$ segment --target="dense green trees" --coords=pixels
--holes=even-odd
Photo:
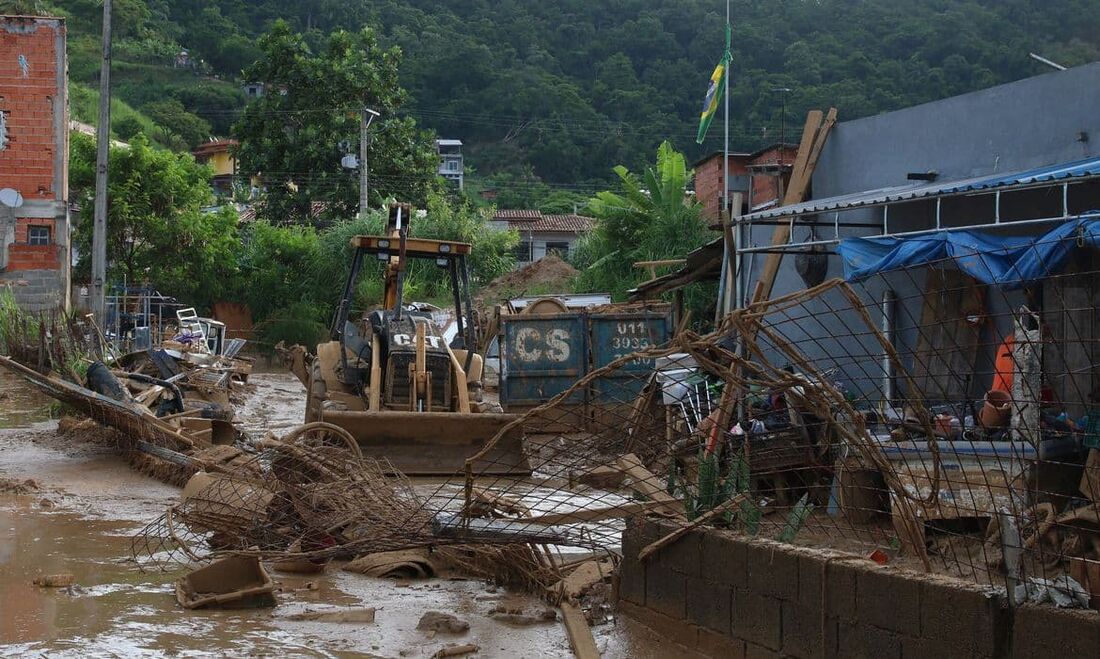
[[[213,213],[202,210],[212,202],[209,169],[196,164],[190,156],[151,147],[144,135],[138,134],[128,147],[111,147],[110,168],[107,249],[110,282],[135,284],[150,282],[166,294],[174,295],[200,307],[209,305],[225,292],[237,269],[236,256],[239,246],[236,214],[227,208]],[[95,150],[94,140],[76,133],[71,141],[70,180],[74,199],[82,209],[72,238],[80,257],[76,276],[86,279],[90,270],[94,196]]]
[[[238,166],[243,175],[261,175],[267,190],[257,214],[271,223],[310,223],[313,201],[326,201],[326,219],[352,217],[359,212],[359,176],[341,166],[341,155],[358,151],[361,111],[365,106],[382,114],[372,125],[369,149],[372,203],[391,197],[415,203],[423,202],[436,181],[437,157],[431,135],[418,129],[413,119],[394,115],[406,97],[398,82],[399,48],[382,49],[369,27],[355,33],[340,31],[332,33],[316,55],[301,36],[292,32],[284,22],[276,22],[271,32],[259,39],[261,56],[244,74],[248,80],[263,83],[267,93],[247,106],[231,131],[239,141]]]
[[[282,17],[317,54],[325,50],[330,32],[374,27],[381,50],[397,45],[403,52],[400,81],[410,94],[403,111],[443,136],[464,139],[469,161],[484,179],[505,171],[555,185],[538,193],[530,205],[564,186],[583,193],[595,182],[606,184],[612,164],[640,168],[664,138],[687,148],[688,161],[718,147],[722,131],[712,131],[707,143],[699,147],[690,144],[707,79],[722,48],[724,3],[719,0],[616,0],[612,2],[484,0],[445,3],[429,0],[119,0],[116,4],[119,60],[170,67],[166,54],[185,47],[205,66],[204,96],[186,94],[198,84],[192,71],[175,71],[177,78],[129,85],[126,70],[117,75],[119,95],[136,107],[170,96],[210,123],[221,136],[244,104],[234,84],[209,79],[211,75],[233,82],[257,55],[256,39]],[[787,136],[795,139],[806,108],[837,105],[844,119],[873,114],[1043,72],[1047,69],[1026,57],[1033,50],[1069,66],[1100,59],[1100,3],[1087,0],[933,0],[906,3],[893,0],[733,0],[733,145],[746,150],[778,139],[782,106],[772,89],[787,86]],[[36,4],[70,13],[72,71],[76,81],[95,82],[97,23],[97,0],[55,0]],[[529,201],[531,185],[496,180],[498,194],[514,193],[518,201]],[[317,110],[340,104],[320,95],[312,100]]]

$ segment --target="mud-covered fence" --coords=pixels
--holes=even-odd
[[[625,516],[657,514],[687,525],[706,524],[729,527],[747,535],[842,550],[1012,590],[1014,596],[1085,605],[1100,586],[1100,415],[1097,398],[1100,273],[1085,256],[1033,280],[1003,278],[991,286],[968,275],[985,256],[975,251],[965,272],[955,259],[881,274],[854,285],[836,280],[731,314],[716,332],[704,336],[681,330],[668,344],[626,356],[586,376],[515,423],[532,428],[555,428],[554,433],[526,433],[533,473],[529,479],[484,477],[471,467],[461,483],[447,482],[425,504],[435,519],[451,514],[448,530],[468,538],[528,542],[536,535],[546,546],[615,550]],[[580,422],[567,406],[572,390],[629,371],[639,382]]]

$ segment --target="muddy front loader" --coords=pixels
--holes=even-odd
[[[337,425],[353,434],[365,456],[388,460],[397,471],[412,476],[454,475],[463,471],[466,459],[480,452],[499,431],[518,417],[501,413],[499,406],[483,399],[481,384],[483,361],[478,346],[469,289],[467,262],[472,247],[465,243],[409,238],[410,206],[393,203],[385,235],[353,237],[354,259],[331,327],[331,340],[318,346],[307,372],[299,373],[308,389],[306,422],[321,421]],[[442,269],[449,278],[454,306],[453,322],[441,328],[431,314],[410,309],[402,295],[410,261],[424,259]],[[473,465],[475,473],[490,475],[527,475],[532,471],[522,449],[522,429],[516,426]],[[384,300],[380,309],[352,318],[351,308],[359,279],[367,258],[383,262]]]

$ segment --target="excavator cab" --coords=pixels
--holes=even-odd
[[[330,342],[319,345],[308,374],[306,422],[321,421],[337,425],[353,435],[365,455],[389,461],[396,471],[412,476],[453,475],[464,471],[466,459],[482,451],[486,443],[517,416],[501,413],[499,405],[485,399],[481,386],[483,359],[479,353],[469,287],[468,257],[472,250],[468,243],[409,238],[412,209],[406,204],[391,204],[385,236],[355,236],[350,243],[355,251],[350,273],[332,321]],[[403,298],[408,266],[413,260],[433,261],[449,277],[454,306],[453,317],[412,309]],[[489,475],[528,475],[532,471],[522,449],[522,428],[515,427],[474,464],[474,472]],[[381,308],[352,318],[352,306],[357,285],[368,258],[383,262],[384,291]]]

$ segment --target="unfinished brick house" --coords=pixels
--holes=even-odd
[[[70,231],[67,197],[68,130],[66,32],[65,19],[44,17],[4,16],[0,18],[0,285],[10,285],[17,301],[24,308],[33,310],[67,307],[70,273]]]

